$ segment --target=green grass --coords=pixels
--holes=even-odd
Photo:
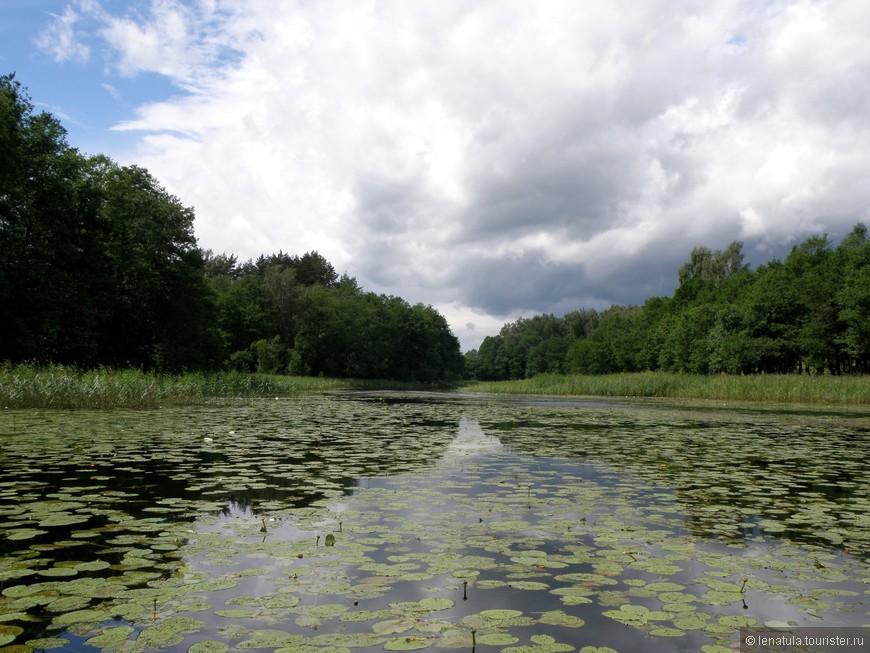
[[[56,365],[49,366],[13,365],[0,365],[0,408],[97,408],[130,407],[146,408],[168,405],[192,405],[216,402],[230,402],[247,398],[266,396],[288,396],[304,393],[343,389],[420,389],[419,385],[384,381],[344,380],[315,377],[230,373],[190,373],[177,375],[150,373],[134,370],[115,370],[103,368],[96,370],[82,370],[72,367]]]
[[[528,379],[498,382],[476,382],[465,387],[465,391],[506,394],[538,394],[571,396],[638,397],[754,401],[790,403],[852,405],[870,405],[870,377],[849,376],[769,375],[740,376],[679,374],[659,372],[591,376],[571,375],[541,375]]]
[[[291,396],[296,394],[346,389],[379,390],[409,390],[432,389],[431,385],[375,380],[356,380],[259,374],[219,373],[158,374],[132,370],[101,369],[88,371],[66,366],[41,366],[0,364],[0,408],[76,408],[149,407],[229,402],[263,396]],[[659,372],[593,376],[567,375],[542,375],[522,380],[499,382],[474,382],[462,389],[471,392],[505,394],[698,399],[840,405],[870,405],[870,377],[843,376],[773,375],[740,376],[675,374]]]

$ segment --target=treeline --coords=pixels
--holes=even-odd
[[[165,191],[147,171],[137,166],[120,166],[104,156],[85,156],[68,145],[64,126],[48,112],[37,113],[13,74],[0,78],[0,361],[70,364],[86,368],[102,366],[165,371],[231,369],[343,377],[429,381],[459,377],[463,362],[458,343],[444,319],[433,307],[410,304],[399,298],[364,292],[350,276],[338,277],[330,263],[314,251],[298,257],[277,253],[238,265],[235,256],[201,251],[193,234],[193,211]]]
[[[604,311],[580,310],[561,317],[541,315],[506,324],[498,335],[485,338],[479,349],[466,353],[465,376],[482,380],[522,379],[545,373],[605,374],[618,372],[661,371],[712,374],[802,373],[829,374],[870,373],[870,243],[865,225],[860,223],[836,246],[825,236],[813,236],[793,248],[784,261],[774,260],[751,271],[744,263],[742,244],[736,241],[720,252],[703,247],[693,249],[689,261],[678,270],[679,284],[672,297],[653,297],[640,306],[614,306]]]
[[[366,379],[378,378],[408,381],[427,381],[460,378],[463,363],[458,340],[453,336],[445,319],[433,307],[420,304],[411,305],[401,298],[362,291],[353,278],[343,275],[339,278],[331,264],[314,251],[300,257],[279,253],[238,265],[235,257],[205,252],[205,277],[215,302],[224,350],[230,353],[225,365],[241,371],[277,372],[334,377]]]

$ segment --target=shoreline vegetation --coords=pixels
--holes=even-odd
[[[597,375],[569,375],[543,374],[530,378],[510,381],[478,382],[468,385],[465,389],[472,392],[503,394],[679,399],[707,400],[852,406],[870,406],[870,376],[846,375],[842,376],[797,374],[711,375],[659,372],[640,372]]]
[[[119,408],[150,408],[170,406],[230,403],[255,397],[288,396],[337,390],[439,390],[456,389],[477,394],[577,396],[711,400],[851,406],[870,406],[870,376],[822,376],[774,374],[760,375],[705,375],[658,372],[625,373],[602,375],[562,375],[546,374],[522,380],[439,385],[394,381],[362,380],[231,372],[168,374],[103,368],[86,370],[60,365],[42,366],[5,364],[0,367],[0,409],[25,408],[88,409]]]
[[[172,374],[142,371],[137,369],[117,370],[106,368],[86,370],[60,365],[41,366],[8,364],[0,366],[0,409],[22,408],[93,409],[124,408],[156,408],[160,407],[228,403],[258,397],[275,397],[340,390],[413,390],[438,388],[430,384],[397,381],[361,380],[256,373],[222,372]]]

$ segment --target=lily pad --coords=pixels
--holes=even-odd
[[[223,642],[215,640],[201,640],[188,647],[188,653],[225,653],[229,650],[229,646]]]
[[[384,643],[384,650],[391,651],[397,651],[418,650],[427,648],[431,646],[435,643],[435,639],[431,637],[413,636],[402,637],[391,639]]]
[[[116,627],[110,627],[103,630],[98,635],[88,638],[85,643],[98,648],[106,648],[116,646],[122,642],[127,640],[132,633],[135,632],[133,627],[127,626],[118,626]]]

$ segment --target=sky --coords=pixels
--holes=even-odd
[[[752,266],[783,255],[810,235],[828,234],[835,243],[858,222],[870,222],[870,3],[865,0],[384,0],[0,0],[0,74],[15,72],[36,107],[61,119],[73,147],[145,168],[194,213],[199,246],[246,260],[262,254],[318,252],[367,290],[432,305],[444,315],[466,351],[519,317],[632,304],[674,292],[678,269],[697,245],[720,249],[739,239]]]

